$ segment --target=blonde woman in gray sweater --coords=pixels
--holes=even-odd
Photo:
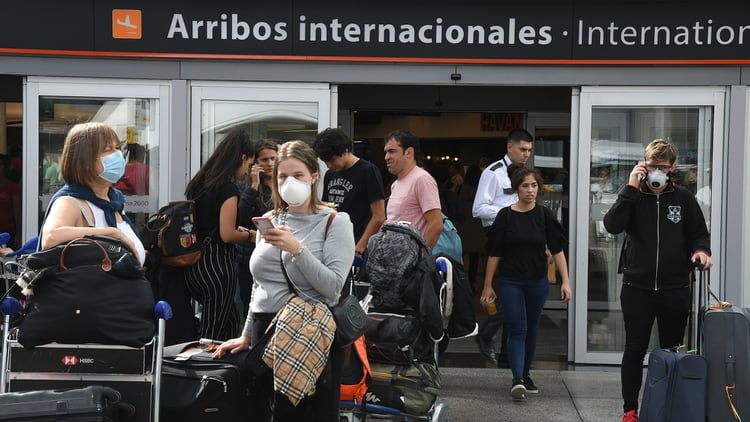
[[[353,261],[355,247],[352,224],[347,213],[338,213],[328,221],[334,210],[317,199],[316,186],[320,175],[315,153],[311,147],[302,141],[290,141],[280,146],[274,170],[273,196],[274,209],[266,214],[275,226],[259,233],[255,249],[249,262],[254,281],[250,311],[241,336],[221,345],[214,356],[218,357],[226,352],[235,353],[247,349],[252,342],[260,338],[277,312],[283,307],[289,294],[289,287],[282,270],[283,265],[298,295],[307,300],[316,300],[331,305],[336,304]],[[304,399],[295,407],[279,392],[271,399],[273,389],[272,380],[261,380],[268,395],[266,403],[273,403],[273,420],[318,421],[338,421],[340,375],[343,358],[342,349],[334,344],[331,349],[327,364],[317,383],[315,394]]]

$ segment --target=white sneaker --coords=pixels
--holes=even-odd
[[[527,391],[522,380],[513,379],[513,385],[511,389],[511,395],[514,400],[523,400],[525,397]]]

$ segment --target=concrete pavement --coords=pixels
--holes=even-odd
[[[535,383],[539,388],[539,394],[528,394],[524,401],[513,401],[510,396],[511,376],[509,369],[444,367],[440,369],[442,377],[441,400],[448,405],[448,416],[450,421],[506,421],[519,422],[532,421],[589,422],[620,421],[622,412],[622,404],[620,392],[620,367],[578,366],[571,366],[566,369],[548,369],[532,370],[531,374]]]

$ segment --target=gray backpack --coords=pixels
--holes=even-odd
[[[429,249],[422,235],[416,227],[406,222],[386,222],[378,233],[374,234],[369,240],[364,258],[363,271],[363,281],[371,283],[369,292],[372,296],[371,306],[379,310],[402,310],[406,305],[400,297],[402,283],[417,265],[424,255]]]

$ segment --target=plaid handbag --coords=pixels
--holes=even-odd
[[[336,327],[331,313],[327,305],[316,301],[306,301],[295,294],[291,296],[285,305],[278,313],[271,324],[276,324],[276,329],[263,354],[263,360],[274,372],[274,391],[284,394],[294,406],[304,397],[314,394],[316,383],[327,362]]]

